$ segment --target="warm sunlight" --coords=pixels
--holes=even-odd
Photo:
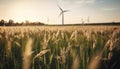
[[[108,2],[105,0],[106,1],[90,0],[58,0],[14,0],[8,1],[10,0],[6,0],[4,1],[0,1],[0,7],[1,11],[0,15],[0,19],[4,19],[7,20],[12,19],[16,22],[22,22],[26,20],[28,20],[33,22],[40,21],[38,22],[43,22],[49,24],[61,24],[62,20],[62,17],[60,16],[59,15],[61,11],[60,10],[57,5],[61,5],[59,6],[64,10],[69,10],[69,12],[66,12],[64,15],[64,23],[67,24],[73,24],[77,23],[81,24],[82,23],[82,19],[85,23],[89,23],[87,22],[89,16],[89,21],[90,23],[105,22],[119,22],[120,16],[119,12],[120,10],[118,6],[119,5],[117,1],[113,2],[112,0]],[[112,3],[113,5],[110,4]]]
[[[0,0],[0,69],[120,69],[120,0]]]
[[[18,3],[13,5],[13,7],[10,10],[9,14],[8,15],[11,16],[12,19],[14,19],[15,21],[22,22],[22,21],[29,20],[29,21],[43,21],[43,22],[46,21],[46,18],[44,16],[47,16],[47,14],[46,15],[42,13],[48,13],[46,11],[43,12],[43,11],[41,11],[39,12],[39,10],[37,10],[37,7],[36,8],[34,6],[31,5],[26,3]],[[41,7],[40,7],[41,8]],[[38,9],[39,9],[39,8]]]

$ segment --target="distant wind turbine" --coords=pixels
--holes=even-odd
[[[81,22],[82,20],[82,24],[84,24],[84,19],[82,17]]]
[[[90,18],[88,16],[87,22],[88,20],[88,24],[90,22]]]
[[[49,17],[47,17],[47,22],[49,25]]]
[[[64,25],[64,13],[70,11],[68,10],[64,10],[58,5],[59,10],[60,8],[61,13],[58,15],[61,16],[62,14],[62,25]]]

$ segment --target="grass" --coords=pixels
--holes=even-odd
[[[62,27],[58,26],[50,27],[46,26],[48,27],[41,26],[43,27],[1,27],[0,30],[0,69],[87,69],[91,64],[91,66],[97,64],[99,65],[99,59],[102,58],[106,58],[108,57],[109,49],[105,46],[107,42],[107,41],[111,39],[114,33],[114,31],[118,30],[120,33],[120,28],[117,26],[105,26],[101,27],[91,26],[78,26],[68,27],[70,26]],[[118,37],[114,38],[120,40],[120,38]],[[95,62],[94,60],[96,59],[97,61]],[[109,68],[105,68],[103,69],[107,69]],[[101,55],[102,52],[102,57]]]

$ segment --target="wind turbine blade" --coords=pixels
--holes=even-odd
[[[58,15],[60,16],[64,13],[62,12]]]
[[[62,12],[69,12],[71,10],[65,10]]]
[[[58,5],[58,8],[62,11],[64,10]]]

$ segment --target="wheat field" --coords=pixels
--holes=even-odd
[[[15,27],[17,26],[13,27],[0,27],[0,69],[119,69],[120,67],[119,68],[120,63],[117,61],[120,61],[120,27],[118,26],[23,26]]]

